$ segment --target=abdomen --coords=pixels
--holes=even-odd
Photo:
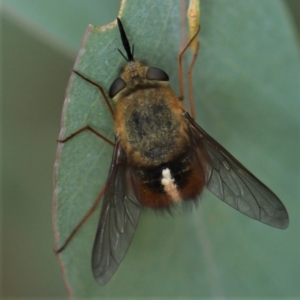
[[[205,185],[205,177],[204,173],[195,170],[193,166],[189,151],[186,151],[170,162],[164,163],[154,168],[149,167],[147,168],[141,168],[136,170],[140,180],[140,200],[142,205],[157,209],[169,208],[173,204],[177,203],[183,200],[184,201],[196,200],[199,195],[202,191]]]

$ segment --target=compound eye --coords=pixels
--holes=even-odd
[[[169,76],[162,70],[157,68],[149,67],[146,74],[146,78],[149,80],[167,81],[169,81]]]
[[[114,98],[118,93],[126,87],[126,83],[122,78],[118,77],[119,78],[116,78],[110,87],[109,92],[109,94],[110,98]]]

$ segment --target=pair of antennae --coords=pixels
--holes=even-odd
[[[121,36],[121,41],[122,39],[123,46],[127,54],[127,59],[125,56],[121,51],[119,48],[118,50],[120,53],[128,62],[133,61],[134,61],[134,56],[133,58],[134,52],[134,45],[132,45],[132,50],[130,49],[130,45],[127,37],[122,24],[121,20],[118,17],[117,20],[120,34]]]

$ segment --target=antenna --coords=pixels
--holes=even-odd
[[[132,47],[132,51],[131,51],[129,42],[123,27],[121,20],[118,17],[117,20],[119,28],[121,38],[123,45],[124,48],[127,54],[127,60],[126,58],[122,52],[118,49],[119,51],[122,55],[127,61],[134,61],[133,55],[134,49],[134,47]]]

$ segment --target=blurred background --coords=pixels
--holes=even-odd
[[[51,221],[53,184],[52,176],[57,144],[56,140],[60,130],[62,107],[67,83],[84,33],[89,24],[104,25],[114,20],[118,14],[119,0],[109,1],[89,0],[27,0],[13,1],[1,1],[1,33],[2,93],[1,114],[2,136],[2,161],[1,176],[2,180],[1,225],[2,229],[1,262],[0,270],[2,275],[1,282],[2,295],[6,297],[51,297],[66,296],[59,265],[53,251],[53,234]]]
[[[0,55],[1,71],[0,75],[1,101],[0,117],[1,123],[0,141],[1,145],[1,241],[0,256],[1,289],[0,293],[3,297],[20,298],[62,297],[66,295],[58,263],[53,252],[53,234],[51,224],[52,198],[53,189],[52,174],[56,150],[56,139],[59,133],[62,108],[66,86],[83,36],[88,24],[104,25],[114,20],[118,14],[119,0],[50,0],[3,0],[0,2],[1,32]],[[291,21],[300,31],[300,0],[286,0],[285,2],[290,11]]]

